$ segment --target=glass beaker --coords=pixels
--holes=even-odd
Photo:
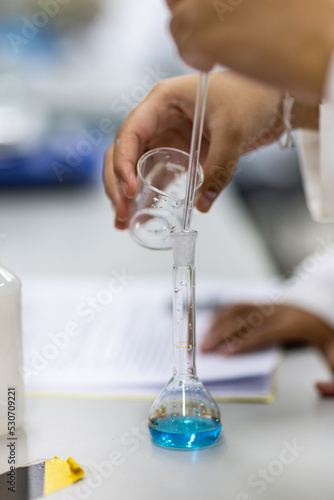
[[[215,442],[221,432],[221,422],[219,409],[216,403],[196,374],[195,359],[195,270],[194,263],[197,232],[192,230],[188,231],[177,230],[170,233],[173,244],[173,256],[174,260],[173,273],[174,296],[173,301],[174,333],[174,362],[173,375],[151,407],[149,415],[149,428],[154,441],[161,446],[176,448],[198,448],[209,445]]]
[[[140,158],[137,165],[138,181],[137,194],[134,201],[133,214],[129,223],[130,234],[136,242],[150,249],[170,249],[172,245],[170,234],[171,228],[180,229],[182,225],[183,212],[189,163],[189,155],[183,151],[172,148],[159,148],[148,151]],[[196,190],[203,183],[203,171],[199,165],[196,182]]]

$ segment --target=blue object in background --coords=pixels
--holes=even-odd
[[[90,184],[102,179],[103,157],[107,144],[95,146],[86,141],[76,142],[75,136],[71,137],[66,136],[61,139],[55,147],[54,139],[41,145],[28,148],[7,146],[0,148],[0,187],[26,187],[30,186],[49,187]],[[60,141],[64,145],[59,145]]]
[[[65,111],[62,115],[34,89],[34,83],[38,75],[48,81],[52,76],[54,70],[57,74],[62,55],[61,46],[61,36],[51,22],[34,32],[33,36],[26,38],[22,35],[23,18],[0,20],[0,188],[33,187],[55,187],[85,185],[102,181],[103,156],[113,139],[112,131],[101,129],[94,123],[94,118],[77,115]]]

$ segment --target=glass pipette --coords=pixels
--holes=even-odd
[[[199,76],[196,97],[194,115],[193,126],[191,140],[190,155],[186,190],[184,211],[183,220],[183,230],[187,232],[190,228],[190,224],[191,216],[194,204],[196,181],[196,176],[200,153],[201,144],[204,120],[206,102],[208,73],[202,71]]]

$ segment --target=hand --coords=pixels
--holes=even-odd
[[[197,208],[201,211],[208,211],[217,196],[230,180],[241,154],[276,140],[283,131],[281,116],[281,94],[277,91],[249,80],[230,71],[223,71],[210,74],[201,156],[205,178],[196,201]],[[136,195],[136,162],[146,150],[161,146],[167,146],[189,151],[198,75],[161,80],[148,95],[130,114],[118,131],[114,143],[106,153],[104,178],[106,190],[114,205],[116,218],[115,226],[119,229],[125,229],[128,225],[130,213],[131,199]]]
[[[321,97],[328,62],[334,46],[334,4],[332,0],[259,0],[246,1],[242,0],[225,1],[215,0],[166,0],[172,12],[171,31],[181,55],[186,62],[195,68],[208,71],[217,62],[236,71],[280,88],[289,90],[292,95],[312,103],[318,102]]]
[[[331,369],[334,370],[334,330],[318,317],[294,306],[266,304],[258,307],[247,303],[220,308],[217,313],[202,343],[202,351],[210,351],[215,350],[225,355],[237,354],[253,350],[274,344],[281,343],[289,344],[299,342],[307,343],[318,346],[323,353]],[[334,396],[334,382],[326,383],[322,382],[316,385],[321,394]]]

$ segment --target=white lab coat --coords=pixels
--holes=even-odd
[[[314,253],[302,261],[290,279],[285,283],[280,291],[281,295],[278,294],[279,298],[278,302],[282,304],[293,305],[314,314],[319,317],[334,329],[334,243],[328,244],[323,239],[323,245],[320,245]]]
[[[334,221],[334,52],[328,68],[324,89],[324,95],[323,102],[320,106],[320,111],[319,132],[301,131],[299,136],[300,148],[301,171],[303,179],[308,206],[314,219],[322,222],[329,221]]]
[[[302,177],[308,206],[313,218],[319,222],[334,221],[334,52],[328,68],[324,92],[324,98],[320,108],[319,132],[303,131],[299,132],[299,151]],[[302,262],[296,270],[293,277],[288,282],[284,290],[284,300],[319,316],[334,328],[334,241],[319,239],[316,251]]]

